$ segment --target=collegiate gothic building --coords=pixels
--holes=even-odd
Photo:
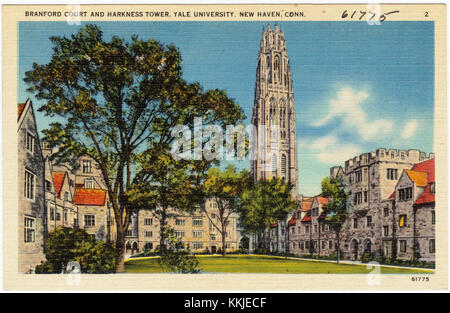
[[[269,179],[273,177],[283,178],[293,184],[293,197],[297,198],[298,188],[297,184],[298,178],[297,171],[295,113],[293,89],[289,60],[287,53],[285,37],[283,31],[277,26],[272,30],[269,24],[267,31],[263,30],[256,74],[255,93],[252,118],[252,124],[257,130],[255,149],[255,158],[251,162],[251,170],[254,180]],[[287,247],[286,221],[279,221],[270,232],[270,250],[286,251]]]

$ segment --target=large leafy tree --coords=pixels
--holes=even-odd
[[[204,184],[204,197],[211,200],[213,203],[217,204],[217,209],[208,210],[203,204],[202,209],[204,213],[213,227],[220,233],[222,241],[222,253],[224,257],[226,253],[226,241],[227,227],[229,223],[229,219],[232,214],[238,214],[240,205],[241,205],[242,195],[245,188],[251,184],[251,174],[247,171],[238,172],[234,166],[230,165],[223,172],[218,168],[211,168],[208,172]],[[213,218],[212,214],[217,214],[217,218]]]
[[[340,175],[334,177],[326,177],[321,181],[322,195],[331,199],[324,207],[327,213],[326,221],[334,231],[336,235],[336,252],[337,264],[340,260],[340,247],[341,231],[346,220],[347,220],[350,207],[349,197],[349,193],[347,189],[342,176]]]
[[[160,248],[166,245],[166,229],[168,225],[168,219],[175,216],[180,211],[191,213],[198,209],[198,201],[195,196],[197,191],[195,183],[196,176],[191,172],[191,162],[188,160],[174,160],[168,147],[161,146],[157,149],[153,149],[140,153],[137,157],[137,165],[136,174],[129,190],[128,189],[129,200],[134,209],[153,209],[160,223]]]
[[[242,203],[239,209],[240,213],[241,223],[245,232],[256,234],[258,247],[263,248],[266,244],[266,229],[277,221],[283,219],[296,208],[297,204],[292,197],[292,191],[293,185],[280,178],[273,178],[269,180],[261,180],[254,184],[247,187],[242,194]]]
[[[180,52],[172,45],[166,46],[153,39],[144,41],[133,35],[130,41],[114,36],[108,41],[104,39],[102,31],[95,25],[88,25],[69,37],[51,37],[53,53],[49,63],[40,65],[35,63],[24,79],[30,86],[28,90],[35,93],[36,97],[45,101],[39,109],[51,117],[58,116],[57,122],[52,123],[44,132],[45,138],[52,146],[59,147],[55,156],[57,162],[68,162],[81,155],[91,156],[97,163],[104,179],[115,218],[116,232],[117,272],[124,271],[124,240],[133,209],[130,204],[128,192],[133,181],[136,158],[138,154],[158,147],[162,144],[168,144],[174,139],[171,135],[171,131],[175,125],[186,125],[192,128],[194,118],[200,117],[206,122],[222,125],[233,124],[243,118],[242,109],[220,89],[204,91],[199,83],[187,83],[182,77]]]

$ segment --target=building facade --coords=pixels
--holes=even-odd
[[[167,221],[167,225],[174,230],[176,236],[193,252],[201,252],[218,253],[222,248],[222,238],[221,234],[214,225],[220,227],[218,210],[215,201],[207,200],[206,205],[208,216],[200,210],[193,213],[188,213],[169,209]],[[160,246],[160,222],[157,214],[150,210],[141,210],[133,216],[126,238],[126,253],[133,254],[145,251],[153,251]],[[235,214],[231,214],[226,227],[225,242],[225,246],[226,252],[236,251],[239,247],[240,233],[238,229],[238,216]]]
[[[42,149],[45,160],[45,203],[47,211],[48,230],[49,232],[61,227],[65,227],[72,228],[76,227],[84,229],[98,240],[108,241],[110,242],[115,240],[114,215],[112,208],[108,203],[108,197],[105,185],[100,171],[96,161],[87,156],[82,156],[77,159],[78,166],[71,167],[67,164],[58,164],[52,160],[53,149],[44,141],[42,144]]]
[[[46,223],[44,180],[44,161],[41,149],[32,102],[28,99],[25,103],[18,104],[18,190],[18,205],[19,227],[18,241],[19,247],[18,255],[19,261],[18,271],[22,273],[31,272],[34,270],[35,266],[45,259],[44,252],[44,243],[46,232]]]

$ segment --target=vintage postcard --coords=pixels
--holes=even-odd
[[[4,289],[13,290],[343,290],[447,289],[447,193],[446,6],[442,4],[397,4],[285,5],[6,5],[2,7],[3,120],[3,223]]]

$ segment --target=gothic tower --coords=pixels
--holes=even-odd
[[[293,192],[294,198],[298,193],[297,176],[296,131],[294,98],[289,60],[287,53],[284,32],[277,26],[272,30],[269,24],[267,31],[263,29],[257,68],[252,119],[252,124],[256,127],[257,133],[255,150],[256,154],[251,163],[251,170],[254,180],[267,179],[274,177],[282,177],[294,185]]]

